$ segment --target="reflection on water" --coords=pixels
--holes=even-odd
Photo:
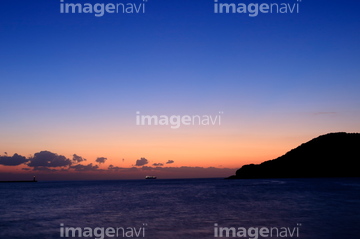
[[[336,179],[285,179],[233,180],[211,179],[157,180],[88,181],[63,182],[14,183],[0,185],[0,238],[60,238],[60,224],[70,227],[134,227],[139,228],[145,226],[146,238],[214,238],[214,224],[225,227],[295,227],[300,224],[300,238],[328,239],[335,238],[359,238],[360,204],[360,179],[348,178]]]

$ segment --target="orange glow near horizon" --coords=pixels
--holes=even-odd
[[[9,156],[15,153],[28,157],[34,153],[46,150],[66,157],[71,159],[74,153],[87,159],[83,164],[95,163],[96,157],[106,157],[108,160],[103,164],[99,164],[100,168],[106,168],[110,165],[121,167],[131,167],[135,165],[136,160],[143,157],[149,160],[148,166],[152,166],[153,163],[162,163],[166,166],[177,167],[185,166],[196,167],[238,168],[245,164],[254,163],[258,163],[278,157],[307,140],[300,139],[288,140],[282,138],[273,141],[267,137],[260,138],[254,137],[246,137],[242,138],[229,136],[226,140],[224,134],[222,137],[197,135],[188,136],[179,134],[179,136],[166,138],[149,136],[140,141],[136,137],[119,140],[113,139],[107,139],[106,143],[96,141],[80,142],[68,141],[61,144],[48,145],[41,148],[36,146],[35,150],[29,151],[29,145],[26,149],[18,150],[14,148],[7,150]],[[165,164],[169,160],[173,160],[174,164]]]
[[[62,128],[36,127],[29,129],[24,133],[21,129],[12,132],[6,137],[0,139],[1,150],[11,156],[16,153],[28,158],[35,153],[42,151],[49,151],[70,159],[74,153],[88,160],[80,163],[85,166],[91,163],[98,166],[100,170],[107,170],[110,165],[121,168],[130,169],[135,166],[136,160],[146,158],[149,163],[143,166],[155,168],[154,164],[163,164],[162,168],[200,167],[205,168],[232,169],[231,174],[235,173],[235,170],[246,164],[256,164],[276,158],[319,135],[331,132],[326,124],[310,124],[310,121],[300,117],[291,123],[286,119],[281,120],[279,115],[274,118],[260,121],[244,121],[240,123],[223,119],[224,124],[220,126],[194,126],[184,127],[176,130],[161,126],[135,126],[134,121],[130,119],[121,124],[101,124],[95,126],[91,124],[76,125],[68,125]],[[115,178],[121,175],[125,178],[142,178],[145,172],[125,170],[120,173],[112,172],[110,178]],[[0,166],[1,172],[32,173],[40,173],[40,171],[26,171],[21,169],[28,167],[24,164],[15,167],[5,166]],[[176,172],[174,177],[194,177],[195,172]],[[298,120],[303,120],[303,124],[312,126],[305,129],[296,128]],[[172,168],[167,171],[154,171],[160,175],[171,177]],[[82,172],[76,171],[71,174],[73,178],[77,178],[74,173],[85,175],[95,175],[95,172]],[[105,163],[99,164],[94,160],[99,157],[104,157],[108,159]],[[354,126],[348,125],[346,129],[338,127],[338,131],[350,131]],[[36,133],[37,137],[33,138],[28,136]],[[100,172],[96,172],[102,177],[107,176]],[[165,164],[170,160],[175,162],[169,164]]]

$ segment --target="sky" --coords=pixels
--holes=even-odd
[[[0,180],[24,179],[34,175],[43,180],[141,179],[148,175],[156,175],[160,178],[228,177],[244,164],[257,163],[276,158],[317,136],[332,132],[360,132],[360,18],[358,1],[292,0],[257,1],[239,0],[227,1],[195,0],[64,0],[2,0],[0,10]],[[247,13],[214,13],[215,4],[242,4],[248,7],[250,3],[275,3],[295,7],[293,13],[259,12],[257,16],[251,16]],[[96,16],[94,8],[93,13],[61,13],[61,5],[70,4],[128,4],[142,8],[139,13],[106,13],[102,16]],[[182,123],[177,129],[170,126],[180,117],[198,115],[202,119],[211,117],[215,122],[187,124]],[[143,115],[163,117],[162,125],[138,125],[136,119]]]

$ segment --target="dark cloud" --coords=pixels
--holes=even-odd
[[[172,160],[169,160],[165,163],[167,164],[171,164],[175,162]]]
[[[58,170],[51,168],[53,169],[51,169],[47,167],[41,166],[36,166],[38,167],[34,167],[33,170],[34,171],[39,171],[50,172],[54,172],[58,171]]]
[[[136,160],[136,162],[135,166],[142,166],[148,164],[148,160],[146,158],[143,158]]]
[[[139,169],[148,173],[149,170],[153,174],[160,177],[164,176],[168,178],[185,178],[210,177],[208,178],[214,177],[212,178],[219,177],[227,177],[227,175],[232,175],[230,174],[234,172],[234,169],[227,168],[223,168],[207,167],[208,168],[200,167],[191,167],[187,166],[175,167],[154,167],[144,166]]]
[[[111,165],[109,165],[108,170],[114,171],[118,171],[123,169],[123,168]]]
[[[27,166],[34,167],[44,167],[60,167],[69,166],[72,164],[71,160],[62,155],[58,155],[58,154],[47,151],[40,151],[42,152],[35,153],[33,157],[28,160],[30,161]]]
[[[99,166],[98,165],[94,165],[91,163],[87,165],[84,165],[80,164],[73,166],[70,167],[70,168],[75,170],[76,171],[97,171],[99,170]]]
[[[238,168],[220,168],[210,167],[206,168],[200,167],[189,167],[185,166],[179,167],[166,167],[164,163],[164,167],[147,166],[126,168],[122,168],[115,165],[110,166],[103,170],[93,163],[88,165],[73,165],[69,168],[57,168],[37,167],[35,171],[29,171],[34,168],[24,168],[23,175],[27,175],[31,180],[33,175],[42,180],[64,180],[65,177],[68,180],[85,180],[97,178],[98,179],[134,179],[145,178],[146,175],[155,175],[158,179],[165,178],[224,178],[233,174]],[[0,180],[19,180],[19,174],[12,176],[5,176],[5,174],[0,174]],[[25,177],[24,180],[28,180]],[[56,170],[56,172],[52,171]]]
[[[108,159],[104,157],[98,157],[96,160],[96,162],[101,164],[102,163],[106,163],[104,162]]]
[[[130,172],[136,172],[140,171],[140,169],[136,167],[132,167],[130,168],[119,168],[119,171],[127,173]]]
[[[159,167],[165,165],[162,163],[154,163],[153,166],[158,166]]]
[[[117,171],[126,172],[136,172],[140,170],[140,169],[135,167],[127,168],[118,167],[111,164],[108,168],[107,170],[110,171],[114,171],[119,172]]]
[[[110,165],[107,170],[107,171],[116,172],[120,172],[118,171],[126,173],[134,172],[138,172],[140,169],[135,167],[127,168],[120,167],[116,166]],[[105,169],[104,171],[106,171]]]
[[[73,154],[73,160],[72,158],[73,162],[78,163],[83,162],[81,161],[86,161],[86,159],[82,157],[75,154]]]
[[[142,165],[141,170],[146,171],[151,171],[155,169],[158,169],[150,166],[143,166]]]
[[[19,155],[15,153],[13,156],[0,156],[0,165],[11,166],[15,166],[28,162],[28,158],[27,160],[26,157]]]

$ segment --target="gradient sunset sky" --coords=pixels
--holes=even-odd
[[[83,166],[83,171],[68,167],[29,167],[28,162],[13,166],[0,165],[0,179],[15,178],[19,175],[42,175],[43,179],[108,179],[139,178],[154,174],[164,178],[228,176],[243,165],[273,159],[317,136],[331,132],[360,132],[360,1],[336,0],[271,1],[275,3],[299,4],[300,12],[291,14],[263,14],[253,17],[243,14],[214,14],[214,0],[160,0],[104,1],[90,0],[64,1],[70,3],[143,3],[147,7],[144,14],[106,14],[102,17],[96,17],[92,14],[61,14],[59,0],[2,0],[0,10],[0,87],[0,156],[7,157],[17,154],[29,158],[42,151],[50,151],[71,160],[75,154],[88,160],[78,163]],[[148,115],[218,115],[221,111],[221,125],[209,125],[181,126],[178,130],[167,126],[136,126],[136,111]],[[136,166],[136,160],[147,158],[148,164]],[[218,2],[251,3],[247,0],[224,1]],[[106,161],[100,164],[94,160],[104,156]],[[257,4],[270,1],[250,1]],[[157,169],[154,164],[164,164]]]

